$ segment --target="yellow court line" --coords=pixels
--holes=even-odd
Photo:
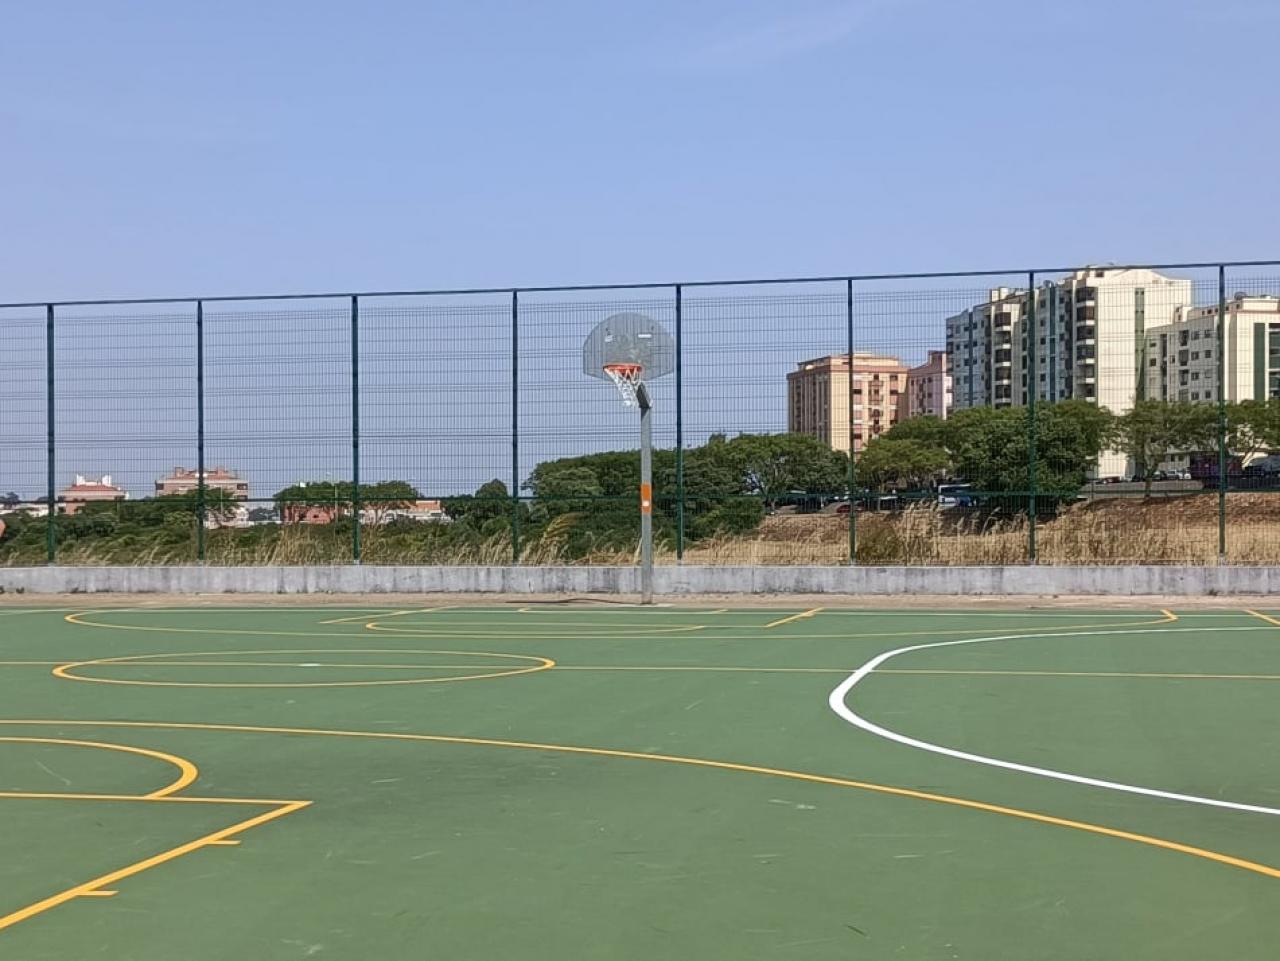
[[[278,799],[173,795],[160,796],[116,794],[89,794],[58,792],[20,792],[0,791],[0,800],[54,800],[112,802],[130,802],[260,806],[276,806],[295,802]],[[0,723],[11,723],[5,720]],[[306,804],[312,802],[300,802]],[[42,724],[47,722],[36,722]]]
[[[707,625],[682,626],[674,629],[660,629],[644,633],[615,632],[605,627],[597,627],[598,634],[531,633],[522,626],[509,624],[485,631],[457,632],[444,630],[426,629],[418,631],[377,628],[407,638],[413,637],[428,639],[439,637],[458,638],[493,639],[496,632],[507,630],[518,631],[518,639],[566,641],[600,641],[637,637],[661,637],[665,634],[707,630]],[[81,612],[67,616],[63,619],[78,626],[112,630],[237,636],[281,636],[310,638],[352,638],[369,639],[366,633],[313,632],[167,627],[107,623],[83,620],[86,615],[113,612],[108,609]],[[787,641],[827,639],[858,640],[897,637],[936,636],[947,634],[975,634],[980,628],[895,632],[781,634]],[[1155,620],[1069,625],[1074,630],[1133,628],[1171,622],[1179,618],[1171,612],[1164,611],[1165,617]],[[760,640],[766,637],[757,628],[753,634],[702,634],[707,641]]]
[[[176,660],[164,661],[126,662],[122,666],[146,667],[153,666],[176,667],[269,667],[303,669],[377,669],[400,670],[473,670],[479,666],[490,667],[495,669],[510,668],[515,669],[527,667],[527,664],[494,665],[460,664],[405,664],[369,662],[336,663],[332,662],[237,661],[191,661]],[[32,662],[46,666],[59,666],[71,663],[66,661]],[[109,664],[120,662],[104,661]]]
[[[78,897],[90,896],[117,882],[183,856],[215,842],[227,839],[233,835],[295,812],[310,805],[309,801],[282,802],[276,809],[260,814],[204,836],[67,889],[0,918],[0,931],[40,914]]]
[[[319,624],[324,625],[340,624],[366,621],[371,617],[375,616],[387,618],[394,617],[417,612],[412,609],[408,610],[399,610],[388,612],[373,610],[365,611],[358,614],[320,621]]]
[[[496,633],[507,631],[518,631],[521,637],[554,638],[564,638],[573,639],[574,635],[565,635],[562,630],[540,633],[531,632],[525,624],[507,623],[496,623],[486,631],[455,632],[410,626],[402,628],[382,626],[377,620],[365,625],[366,629],[381,632],[414,636],[491,637]],[[706,629],[704,625],[676,625],[664,627],[617,628],[609,625],[542,622],[536,630],[547,628],[576,628],[584,634],[590,631],[598,631],[619,637],[637,637],[694,632]]]
[[[1272,617],[1264,613],[1254,610],[1246,610],[1245,613],[1249,614],[1266,622],[1275,626],[1280,627],[1280,620]]]
[[[165,752],[111,743],[54,738],[45,738],[0,736],[0,742],[11,743],[28,743],[83,747],[133,754],[159,760],[177,767],[179,772],[179,777],[171,783],[143,797],[151,799],[158,799],[166,797],[184,789],[195,781],[199,774],[198,768],[188,760]]]
[[[1280,681],[1280,674],[1208,674],[1186,673],[1053,671],[934,669],[876,669],[872,673],[878,675],[945,675],[970,676],[1053,677],[1164,679],[1246,680]],[[638,665],[575,665],[557,664],[556,671],[625,672],[687,672],[841,674],[849,674],[853,668],[730,666]]]
[[[1280,680],[1280,674],[1216,674],[1137,672],[1094,672],[999,670],[917,669],[877,669],[872,673],[891,675],[938,675],[983,676],[1047,677],[1166,679],[1245,680],[1260,680],[1271,681]]]
[[[772,628],[803,619],[811,618],[823,610],[823,608],[819,607],[775,620],[763,626],[767,629]]]
[[[884,795],[925,801],[1081,831],[1193,856],[1280,880],[1280,868],[1191,845],[1085,822],[970,799],[894,786],[790,770],[693,757],[570,745],[457,736],[182,722],[21,720],[0,720],[0,724],[31,726],[41,725],[137,728],[173,730],[196,730],[408,741],[492,747],[659,762],[685,766],[771,776],[801,782],[822,784]],[[109,877],[90,883],[94,888],[109,882]]]

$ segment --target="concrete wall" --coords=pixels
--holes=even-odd
[[[1280,594],[1280,567],[1097,566],[923,567],[659,567],[654,570],[657,594],[750,593],[1009,595],[1147,595]],[[60,567],[0,568],[0,592],[41,594],[118,592],[123,593],[504,593],[574,594],[639,592],[638,570],[625,567],[209,567]]]

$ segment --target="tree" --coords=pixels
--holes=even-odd
[[[287,520],[288,508],[302,506],[332,509],[335,519],[340,514],[349,513],[354,502],[355,486],[349,481],[324,481],[299,482],[276,493],[273,499],[282,519]],[[359,489],[361,505],[374,513],[375,520],[380,520],[385,512],[408,507],[422,496],[410,483],[402,481],[384,481],[372,484],[360,484]]]
[[[0,498],[0,506],[8,508],[16,508],[21,502],[21,497],[15,492],[9,491]]]
[[[1024,406],[999,409],[984,407],[960,410],[946,421],[946,436],[955,475],[986,491],[1029,492],[1031,486],[1030,467],[1030,413]],[[1114,417],[1105,409],[1084,401],[1067,401],[1036,406],[1036,490],[1066,498],[1074,494],[1085,481],[1103,449],[1112,443]]]
[[[793,492],[834,495],[847,489],[848,457],[841,452],[833,450],[816,437],[800,434],[752,435],[743,434],[714,449],[725,458],[723,462],[736,476],[740,494],[760,496],[769,503]]]
[[[1246,460],[1259,453],[1280,451],[1280,397],[1257,400],[1249,400],[1227,405],[1227,441],[1229,450]]]
[[[1131,410],[1117,418],[1114,437],[1117,448],[1132,458],[1145,483],[1144,495],[1150,497],[1153,473],[1171,452],[1205,448],[1212,444],[1216,434],[1217,410],[1213,404],[1144,400],[1136,402]]]
[[[859,486],[880,490],[924,487],[945,474],[950,466],[950,455],[943,447],[930,445],[920,440],[893,438],[890,433],[872,440],[856,460],[855,471]]]
[[[507,525],[510,521],[512,504],[508,488],[504,482],[496,478],[482,484],[473,495],[467,495],[445,499],[443,506],[445,511],[452,520],[466,524],[478,531],[486,533],[496,533],[497,529],[494,522],[499,521]]]
[[[940,448],[948,448],[950,440],[948,422],[934,415],[924,415],[901,420],[889,429],[880,439],[887,439],[917,442],[929,447]]]

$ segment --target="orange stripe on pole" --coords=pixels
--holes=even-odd
[[[640,505],[642,514],[651,514],[652,510],[652,488],[650,484],[640,484]]]

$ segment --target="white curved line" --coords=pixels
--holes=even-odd
[[[846,699],[855,686],[887,661],[907,653],[938,648],[1001,641],[1084,636],[1092,637],[1139,633],[1172,633],[1204,630],[1200,628],[1157,628],[1143,630],[1082,631],[1062,633],[1041,633],[1014,635],[1002,635],[919,644],[891,650],[880,654],[863,664],[830,693],[828,703],[832,711],[849,723],[872,734],[913,748],[970,762],[1042,777],[1121,792],[1243,812],[1280,816],[1280,809],[1178,793],[1084,776],[957,750],[908,736],[885,728],[863,717],[848,707]],[[1265,628],[1216,628],[1220,631],[1257,631]]]

